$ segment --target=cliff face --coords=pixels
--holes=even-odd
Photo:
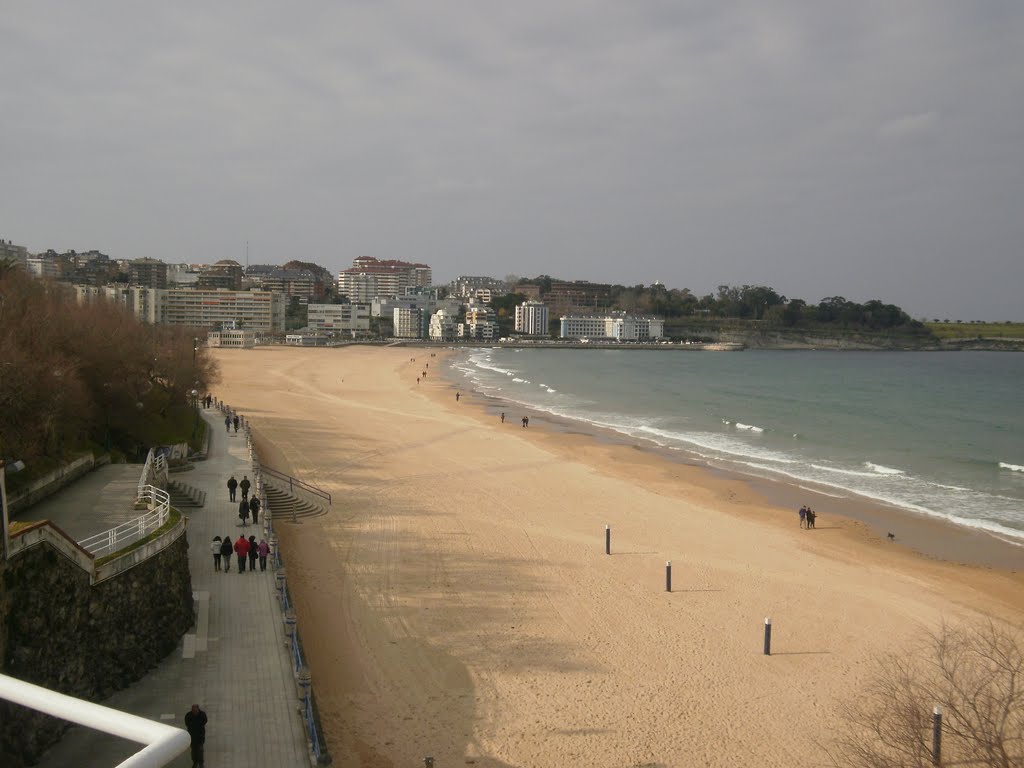
[[[139,679],[177,646],[179,638],[193,624],[193,607],[186,537],[182,537],[152,558],[104,582],[91,587],[89,574],[45,544],[35,546],[0,564],[0,670],[13,677],[96,702]],[[64,722],[0,700],[0,764],[7,766],[31,765],[46,747],[55,742],[69,725]]]

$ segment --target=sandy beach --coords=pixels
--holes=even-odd
[[[842,726],[834,707],[857,692],[880,654],[898,650],[944,620],[973,622],[992,616],[1020,624],[1024,616],[1024,574],[1005,569],[1006,553],[973,536],[972,565],[919,555],[878,535],[867,508],[827,510],[817,531],[801,531],[784,488],[768,488],[661,457],[652,451],[551,427],[535,418],[525,430],[514,412],[501,424],[491,403],[465,392],[459,402],[428,349],[350,347],[341,349],[214,350],[223,378],[212,393],[251,419],[263,463],[330,490],[335,500],[327,516],[277,525],[327,739],[337,766],[412,766],[430,754],[439,766],[812,766],[826,763],[823,750]],[[948,527],[923,522],[917,530],[937,541],[932,552],[954,551]],[[762,655],[764,617],[773,618],[773,656]],[[672,561],[673,592],[665,592],[665,561]],[[604,553],[605,525],[612,529],[612,555]]]

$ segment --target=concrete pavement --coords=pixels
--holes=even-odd
[[[234,561],[229,572],[215,572],[209,545],[214,535],[238,537],[241,532],[261,538],[262,526],[239,527],[236,502],[230,502],[226,482],[231,473],[239,480],[246,474],[253,480],[245,433],[225,434],[222,414],[215,410],[203,411],[211,435],[208,459],[187,474],[186,482],[207,492],[206,507],[188,513],[189,563],[196,602],[196,624],[171,655],[146,677],[102,703],[107,706],[184,728],[183,717],[193,703],[198,703],[208,715],[205,765],[221,768],[288,767],[311,764],[305,731],[299,713],[299,700],[277,597],[274,572],[268,562],[267,572],[239,573]],[[109,768],[138,750],[137,745],[77,726],[39,762],[45,768],[71,766]],[[75,513],[74,505],[66,505],[50,518],[62,528],[61,516]],[[187,752],[169,765],[184,768],[192,764]]]

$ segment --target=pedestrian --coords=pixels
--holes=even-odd
[[[241,491],[243,500],[246,501],[248,500],[248,495],[251,484],[249,480],[245,474],[239,484],[239,488]]]
[[[505,419],[505,414],[503,411],[500,416],[501,423],[504,423]]]
[[[529,417],[527,416],[528,417],[524,417],[524,426],[527,427],[528,427],[529,423]]]
[[[258,525],[259,512],[261,504],[259,498],[254,494],[249,501],[249,507],[252,519],[254,525]]]
[[[239,424],[239,418],[236,414],[232,420],[232,421],[234,428],[234,432],[236,433],[238,432]]]
[[[224,566],[224,571],[225,573],[230,571],[231,557],[233,551],[232,542],[230,535],[223,536],[221,543],[220,551]]]
[[[261,572],[265,572],[266,568],[267,559],[269,552],[269,545],[265,539],[261,539],[258,546],[258,552]]]
[[[226,415],[224,420],[226,428],[226,432],[230,434],[231,424],[231,419],[229,415]]]
[[[807,515],[807,528],[816,528],[816,521],[817,513],[812,510],[808,507],[806,515]]]
[[[238,482],[232,475],[227,482],[227,487],[229,491],[229,501],[235,502],[236,498],[236,490],[238,486]]]
[[[239,573],[244,573],[248,553],[249,543],[243,533],[235,542],[234,549],[237,559]]]
[[[215,571],[221,571],[221,546],[222,540],[220,536],[215,536],[212,541],[210,547],[213,557]]]
[[[526,428],[527,424],[527,419],[526,417],[522,417],[521,421],[522,425],[522,428]]]
[[[255,535],[250,535],[248,539],[249,548],[248,550],[249,566],[250,572],[255,572],[256,568],[256,563],[258,556],[258,544]]]
[[[249,511],[249,505],[247,501],[243,499],[244,500],[239,501],[238,508],[238,516],[242,521],[241,525],[245,527],[248,523]]]
[[[189,712],[184,715],[185,724],[191,740],[191,750],[192,768],[204,768],[204,750],[206,727],[208,720],[207,715],[197,704],[193,704]]]
[[[456,395],[456,401],[458,402],[460,399],[460,392],[457,392]]]
[[[799,524],[800,528],[804,528],[805,524],[807,510],[806,506],[802,506],[799,511]]]

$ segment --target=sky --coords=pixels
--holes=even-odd
[[[496,3],[483,0],[164,3],[3,0],[0,15],[0,236],[35,251],[97,249],[115,258],[153,257],[170,262],[212,262],[226,257],[258,264],[310,260],[336,272],[361,255],[428,263],[438,283],[463,275],[540,275],[633,285],[658,282],[704,295],[723,285],[768,285],[785,296],[813,302],[833,296],[898,304],[915,317],[1024,322],[1024,3],[1019,0],[828,0],[737,2],[729,0],[524,0]]]

